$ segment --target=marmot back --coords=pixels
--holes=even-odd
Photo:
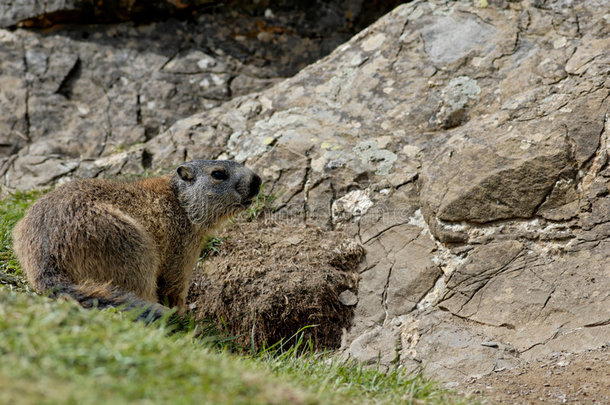
[[[261,181],[257,175],[240,164],[230,161],[211,161],[197,160],[180,165],[172,175],[129,182],[119,182],[99,179],[79,180],[68,183],[45,195],[34,204],[14,229],[14,250],[31,285],[39,292],[48,292],[54,296],[68,293],[86,307],[126,306],[147,308],[141,316],[159,317],[164,311],[162,304],[184,311],[189,280],[205,238],[219,223],[247,207],[258,193]]]

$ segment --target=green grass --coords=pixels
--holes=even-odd
[[[364,404],[457,403],[455,396],[419,376],[409,376],[399,369],[382,371],[355,363],[338,361],[329,354],[316,353],[300,334],[288,341],[248,355],[239,355],[233,352],[232,339],[224,334],[222,327],[194,321],[180,330],[161,323],[147,325],[132,321],[134,314],[110,310],[84,310],[72,301],[52,300],[23,292],[28,290],[11,247],[11,229],[39,193],[17,193],[0,202],[0,273],[17,279],[19,285],[2,281],[0,289],[0,403],[23,404],[173,403],[230,404]],[[210,241],[212,252],[222,240]]]
[[[246,404],[289,403],[294,399],[298,403],[315,403],[311,395],[280,381],[262,366],[219,351],[215,352],[186,335],[168,335],[167,330],[160,326],[148,326],[130,320],[128,316],[104,311],[85,311],[72,302],[52,302],[40,297],[0,290],[0,357],[1,403],[60,403],[73,404],[138,402],[145,403],[195,403],[218,404],[241,403]]]
[[[438,385],[425,379],[420,375],[408,375],[400,368],[396,367],[382,371],[377,367],[367,367],[353,360],[347,361],[337,359],[329,353],[315,353],[311,341],[303,341],[303,334],[299,332],[284,344],[279,343],[254,355],[253,358],[266,363],[268,368],[278,375],[288,376],[290,380],[317,393],[332,393],[348,403],[382,403],[389,404],[432,403],[458,403],[456,397],[451,395],[449,391],[439,389]]]
[[[208,238],[204,244],[203,249],[200,255],[200,259],[204,259],[219,252],[219,248],[224,242],[229,237],[221,237],[212,235],[208,237]]]
[[[274,206],[275,201],[280,197],[274,194],[266,194],[263,192],[264,184],[261,183],[259,193],[253,201],[251,205],[244,212],[239,215],[239,219],[244,220],[250,222],[256,220],[259,216],[265,212],[274,212]]]
[[[32,192],[26,193],[22,192],[18,192],[10,195],[0,202],[0,284],[21,290],[26,290],[25,279],[21,271],[17,260],[12,249],[12,229],[19,219],[24,215],[28,206],[44,192]]]

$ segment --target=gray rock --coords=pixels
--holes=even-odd
[[[383,365],[388,365],[396,358],[387,349],[394,346],[396,354],[398,348],[399,342],[397,334],[388,329],[386,329],[378,326],[367,332],[352,342],[349,348],[349,354],[354,358],[366,364],[372,365],[379,363]]]
[[[556,139],[549,139],[548,147],[543,146],[533,151],[534,155],[514,148],[518,146],[515,139],[509,139],[481,145],[463,138],[448,141],[455,145],[441,152],[438,157],[425,163],[422,172],[422,204],[426,213],[432,214],[440,220],[450,222],[464,221],[482,223],[511,218],[530,218],[552,190],[561,172],[568,164],[568,155],[567,146],[557,133]]]
[[[341,303],[342,304],[348,306],[352,306],[357,304],[358,300],[358,298],[356,294],[349,290],[346,290],[339,294],[338,298]]]
[[[425,45],[425,50],[430,59],[435,63],[441,64],[446,63],[453,62],[465,56],[472,51],[479,51],[482,47],[485,52],[489,52],[496,45],[488,39],[494,36],[498,30],[495,27],[469,15],[460,13],[451,13],[450,15],[442,16],[428,17],[429,22],[422,30],[422,34]]]
[[[499,347],[498,343],[494,342],[481,342],[481,345],[487,347],[495,348],[499,348]]]
[[[482,289],[486,286],[488,282],[504,272],[515,271],[510,265],[516,262],[525,247],[520,242],[513,240],[494,242],[483,246],[477,247],[470,252],[465,262],[454,271],[448,279],[446,284],[448,292],[438,304],[440,308],[448,310],[458,315],[465,316],[474,315],[467,310],[473,298]]]

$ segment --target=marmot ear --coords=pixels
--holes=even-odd
[[[192,170],[188,166],[184,165],[177,167],[177,173],[182,180],[187,181],[192,181],[195,177],[195,176]]]

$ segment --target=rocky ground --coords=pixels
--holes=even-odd
[[[464,383],[459,388],[473,394],[473,398],[489,403],[498,404],[572,403],[585,404],[606,404],[610,402],[610,349],[607,345],[600,349],[588,351],[578,354],[567,354],[557,353],[549,357],[543,358],[516,369],[498,371],[487,376]]]
[[[282,10],[263,11],[241,29],[227,26],[239,15],[195,16],[193,20],[27,30],[13,27],[0,31],[0,101],[3,105],[0,130],[10,138],[1,141],[0,174],[4,191],[47,186],[70,178],[138,174],[166,168],[191,158],[228,158],[243,162],[264,177],[265,193],[277,195],[275,215],[300,226],[340,232],[364,246],[365,256],[357,268],[359,280],[351,324],[341,336],[341,354],[366,363],[400,364],[412,371],[422,371],[451,383],[509,375],[525,368],[534,378],[544,367],[532,367],[555,353],[581,353],[607,345],[610,339],[610,120],[610,17],[607,0],[575,2],[565,0],[529,1],[450,2],[430,0],[401,5],[326,55],[334,46],[351,35],[331,24],[327,35],[299,35],[304,23],[284,24]],[[339,9],[321,7],[310,21],[329,22]],[[296,61],[293,69],[280,72],[283,54]],[[588,376],[586,368],[575,370],[575,381]],[[350,26],[355,14],[346,12],[340,20]],[[601,361],[596,375],[603,376],[609,365]],[[537,395],[545,398],[544,381]]]
[[[242,216],[215,234],[196,270],[189,294],[190,307],[197,318],[220,321],[231,336],[237,336],[234,342],[248,350],[253,339],[258,348],[262,342],[274,342],[290,337],[304,326],[313,326],[305,331],[306,338],[311,338],[318,349],[339,347],[343,328],[350,327],[358,297],[354,293],[358,280],[356,270],[363,253],[353,241],[340,232],[323,230],[315,226],[307,227],[286,219],[275,218],[271,210],[266,210],[260,218],[247,220]],[[447,386],[467,395],[469,399],[487,404],[514,404],[557,403],[604,404],[610,402],[610,346],[605,345],[600,349],[574,353],[559,352],[522,364],[516,368],[498,368],[489,374],[468,379],[458,384],[452,383]],[[378,347],[367,345],[360,350],[367,350],[373,356],[380,352]],[[500,351],[498,342],[484,342],[486,346]]]

